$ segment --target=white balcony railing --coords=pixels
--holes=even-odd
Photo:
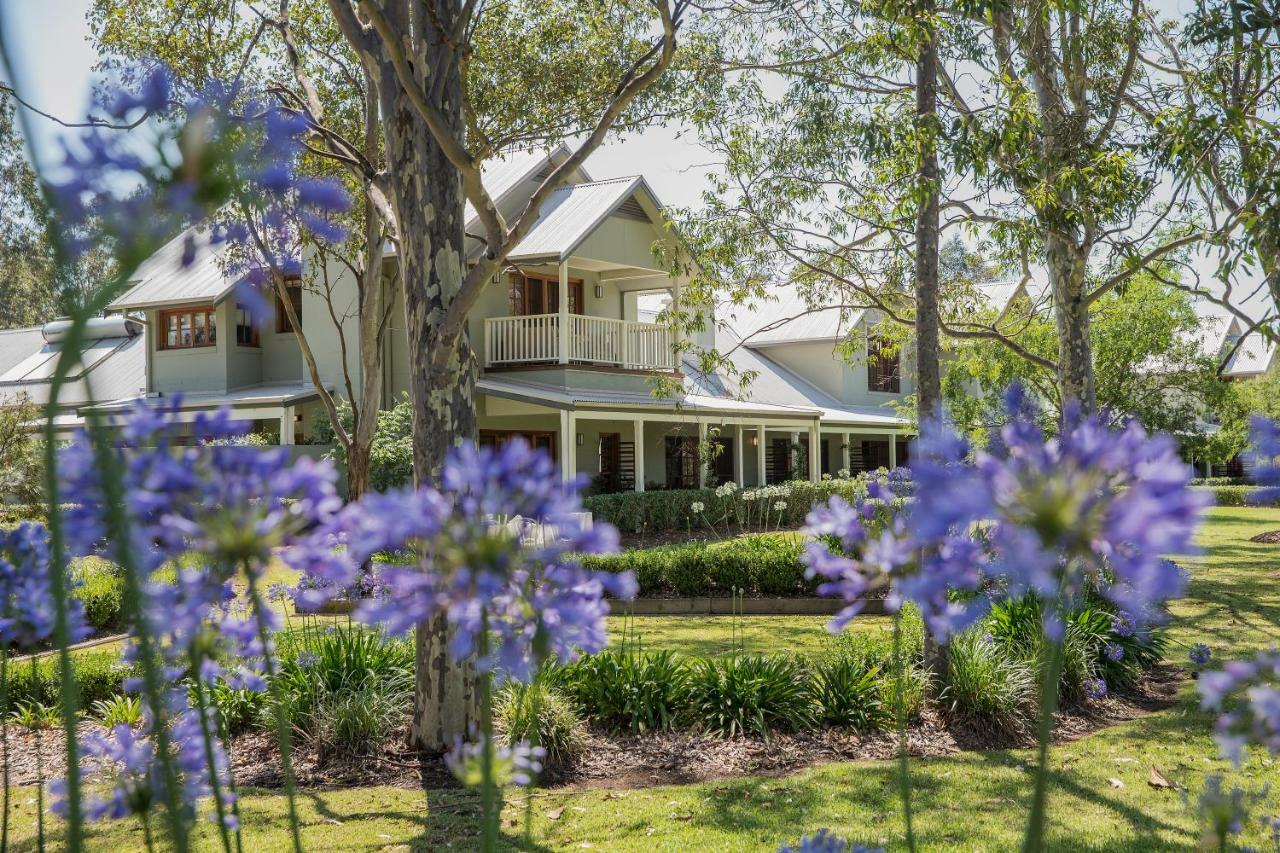
[[[572,363],[602,365],[629,369],[668,370],[675,368],[670,329],[660,325],[573,314],[568,316],[567,355],[562,360],[560,350],[559,317],[556,313],[507,317],[485,318],[485,367],[521,364],[556,363]]]

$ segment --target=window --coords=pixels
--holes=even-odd
[[[489,430],[479,430],[478,443],[480,447],[500,448],[515,437],[521,438],[534,449],[544,450],[553,459],[557,459],[556,433],[547,431]]]
[[[539,314],[554,314],[559,312],[559,279],[543,276],[512,273],[509,280],[509,314],[513,316]],[[569,279],[569,313],[580,315],[584,313],[583,283],[582,279]]]
[[[200,306],[196,307],[161,311],[159,315],[159,324],[161,331],[159,342],[159,349],[180,349],[216,346],[216,318],[214,306]]]
[[[876,338],[868,338],[868,388],[872,391],[895,393],[900,393],[900,379],[899,375],[900,359],[897,349]]]
[[[237,303],[235,307],[236,311],[236,343],[242,346],[260,347],[260,338],[259,331],[246,307]]]
[[[303,317],[302,288],[301,280],[297,278],[286,279],[286,291],[288,295],[290,304],[298,321],[301,322]],[[292,333],[294,329],[285,310],[284,305],[277,290],[275,302],[276,314],[276,333]]]

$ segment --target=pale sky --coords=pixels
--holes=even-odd
[[[85,14],[91,0],[0,0],[0,9],[28,99],[41,110],[70,120],[82,115],[87,107],[90,78],[97,57],[90,43]],[[697,144],[694,133],[678,139],[679,128],[660,128],[609,143],[596,152],[586,165],[596,179],[643,174],[666,205],[676,207],[697,206],[715,157]],[[56,139],[61,130],[53,123],[35,116],[34,123],[42,156],[57,158]],[[1201,258],[1196,264],[1203,274],[1209,274],[1212,264]],[[1168,0],[1176,8],[1181,8],[1188,0]],[[1253,304],[1255,310],[1266,304]]]

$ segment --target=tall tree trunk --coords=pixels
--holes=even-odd
[[[917,6],[918,21],[927,33],[917,56],[916,79],[916,120],[920,149],[918,182],[920,197],[916,226],[915,310],[917,421],[921,428],[941,416],[939,281],[939,189],[940,172],[936,143],[937,103],[937,56],[936,33],[932,25],[934,0],[920,0]],[[924,645],[925,666],[934,675],[936,687],[941,687],[947,679],[947,651],[926,630]]]
[[[446,309],[458,291],[466,270],[464,250],[464,199],[458,172],[442,151],[387,66],[379,89],[382,94],[385,140],[399,224],[400,242],[400,270],[404,288],[413,424],[414,479],[420,484],[435,480],[451,447],[477,437],[474,358],[465,329],[455,342],[442,342],[439,326]],[[473,669],[469,662],[453,662],[447,652],[450,630],[443,616],[417,627],[416,682],[412,737],[421,749],[438,752],[450,748],[479,719]],[[461,83],[456,70],[437,83],[440,109],[462,136]],[[455,11],[449,2],[432,4],[443,18],[439,26],[450,27]],[[434,25],[420,20],[421,32],[435,35]],[[438,45],[427,43],[427,64]]]
[[[1086,252],[1062,237],[1051,233],[1046,240],[1046,261],[1053,294],[1058,340],[1058,384],[1064,408],[1071,401],[1076,401],[1087,413],[1096,410],[1096,397],[1091,350],[1089,308],[1086,298]]]

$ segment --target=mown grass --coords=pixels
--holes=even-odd
[[[769,850],[825,826],[864,842],[901,850],[904,836],[889,762],[847,762],[818,766],[784,779],[758,777],[627,791],[541,791],[533,794],[530,839],[525,841],[525,794],[514,790],[503,821],[504,845],[519,850]],[[1193,685],[1185,685],[1177,706],[1052,749],[1050,849],[1108,851],[1192,850],[1200,840],[1194,802],[1207,773],[1224,773],[1230,785],[1256,790],[1277,779],[1277,764],[1258,755],[1238,771],[1219,759],[1210,736],[1211,719],[1196,709]],[[1204,553],[1181,560],[1193,573],[1188,598],[1174,607],[1173,635],[1179,643],[1208,642],[1219,660],[1246,655],[1280,641],[1280,548],[1247,542],[1248,536],[1280,527],[1280,510],[1225,508],[1211,511],[1201,537]],[[997,750],[912,762],[917,834],[923,849],[1002,850],[1017,849],[1030,792],[1032,754],[1024,750]],[[475,848],[478,805],[466,792],[367,788],[301,794],[304,843],[313,850],[467,850]],[[247,850],[283,850],[289,848],[284,798],[276,793],[247,791],[243,800]],[[655,645],[692,651],[698,644],[711,650],[727,641],[731,629],[717,617],[686,628],[658,621],[637,624]],[[767,648],[789,648],[823,627],[817,617],[753,617],[746,633],[748,642],[771,642]],[[89,837],[93,849],[139,849],[142,836],[135,821],[95,827]],[[34,821],[29,788],[15,793],[18,850],[30,846]],[[1146,783],[1153,766],[1183,790],[1155,790]],[[1241,843],[1267,849],[1260,823],[1250,822]],[[1280,815],[1280,790],[1274,790],[1256,814]],[[199,849],[217,848],[216,833],[203,828]],[[1185,646],[1173,645],[1170,659],[1185,661]]]

